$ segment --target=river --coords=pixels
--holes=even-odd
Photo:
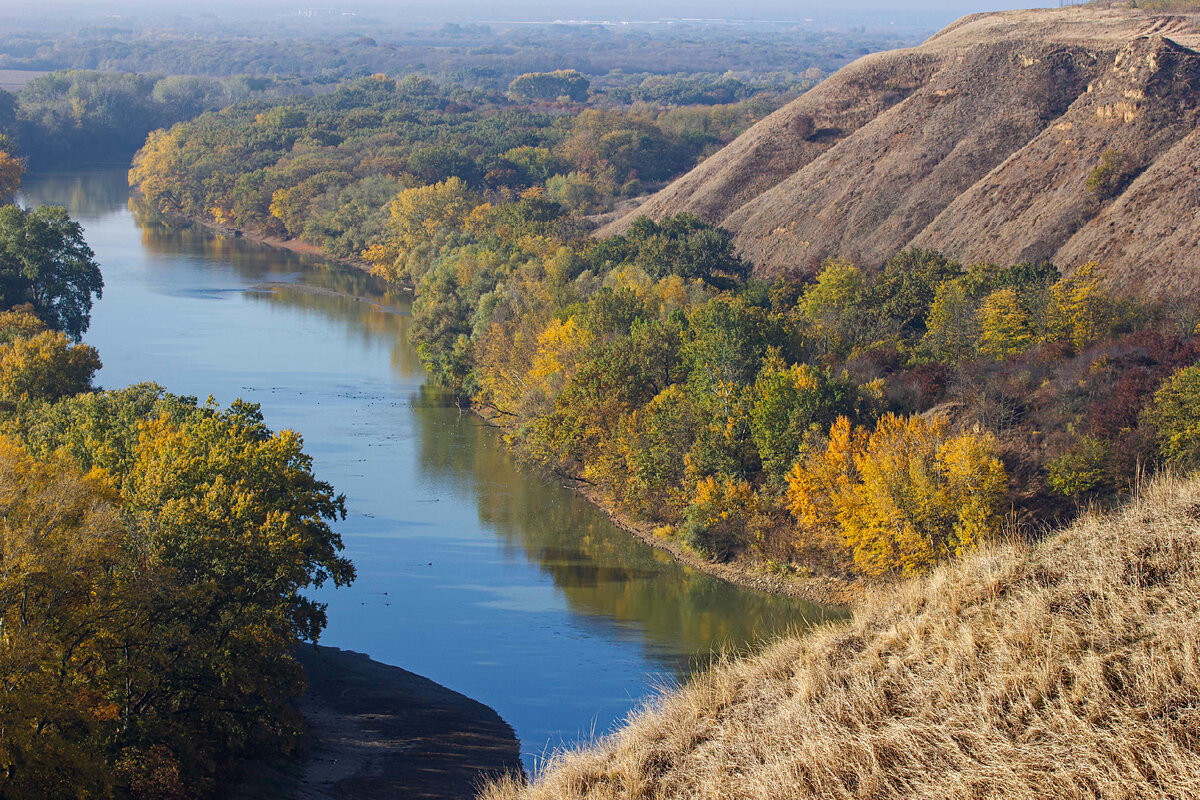
[[[716,649],[742,650],[837,612],[728,585],[679,564],[619,529],[576,493],[515,465],[492,428],[458,409],[430,385],[406,336],[410,320],[404,300],[388,298],[369,276],[195,226],[174,226],[131,207],[123,169],[27,178],[25,203],[63,205],[81,223],[102,267],[106,284],[86,337],[104,360],[98,383],[111,388],[152,380],[175,392],[228,403],[238,397],[261,404],[269,426],[301,431],[317,473],[347,495],[348,519],[338,527],[359,575],[352,587],[314,593],[329,606],[329,626],[321,642],[366,653],[377,660],[403,667],[494,707],[517,731],[527,769],[555,748],[606,732],[636,705],[705,662]]]

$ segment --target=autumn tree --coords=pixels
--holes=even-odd
[[[1002,288],[988,295],[981,304],[979,310],[979,353],[996,360],[1002,360],[1024,352],[1036,342],[1036,333],[1031,326],[1029,316],[1016,290],[1011,288]]]
[[[34,404],[49,402],[90,390],[92,378],[101,365],[97,351],[86,344],[74,344],[61,332],[44,330],[30,337],[16,337],[6,343],[0,344],[0,408],[9,412],[23,410]]]
[[[1050,287],[1049,296],[1051,307],[1051,316],[1042,338],[1046,340],[1063,339],[1069,340],[1077,352],[1088,345],[1111,335],[1118,324],[1117,303],[1103,283],[1104,273],[1097,263],[1091,262],[1080,266],[1068,277],[1062,278]]]
[[[439,236],[460,229],[468,214],[475,207],[475,198],[462,178],[452,177],[436,184],[403,190],[390,204],[390,218],[385,231],[385,242],[367,249],[363,255],[373,266],[374,273],[388,280],[419,279],[424,270],[417,266],[422,249],[430,247]]]
[[[998,444],[991,435],[972,433],[953,434],[942,419],[905,418],[885,414],[870,433],[852,431],[848,420],[840,419],[831,429],[829,446],[796,465],[788,477],[788,502],[802,525],[828,538],[830,530],[838,530],[857,570],[871,576],[918,573],[947,558],[961,554],[996,532],[999,525],[999,502],[1007,488],[1007,475],[997,455]]]
[[[124,624],[136,621],[137,613],[122,602],[123,576],[118,567],[128,536],[118,509],[107,499],[102,480],[89,480],[69,470],[34,461],[11,441],[0,439],[0,629],[0,753],[0,796],[62,798],[84,795],[106,796],[114,787],[103,734],[115,732],[122,708],[119,702],[120,669],[109,638]]]
[[[711,560],[726,561],[744,541],[746,524],[756,509],[756,496],[750,484],[744,480],[730,477],[720,478],[709,476],[697,482],[690,504],[685,510],[679,532],[680,540]]]
[[[942,282],[937,288],[925,322],[924,344],[936,359],[951,363],[957,363],[976,355],[981,333],[977,304],[961,281]]]
[[[836,376],[829,371],[802,364],[788,366],[775,354],[771,355],[756,379],[751,417],[751,430],[765,474],[772,480],[781,481],[799,456],[805,440],[814,432],[824,432],[839,416],[857,416],[863,405],[855,384],[846,375]]]
[[[14,148],[6,135],[0,134],[0,203],[9,202],[19,189],[24,171],[24,164],[13,155]]]
[[[797,312],[811,331],[812,338],[833,353],[846,354],[856,346],[868,343],[876,326],[869,316],[869,284],[866,276],[856,265],[840,260],[830,260],[825,262],[815,282],[805,290],[797,305]]]
[[[52,629],[74,636],[67,660],[44,649],[48,675],[77,662],[82,690],[67,688],[64,698],[84,703],[84,727],[70,720],[70,709],[38,708],[56,718],[48,727],[96,757],[105,784],[180,786],[195,794],[209,794],[235,761],[249,752],[282,753],[294,744],[301,723],[291,703],[303,687],[302,671],[291,654],[297,638],[315,640],[325,625],[324,606],[308,598],[306,590],[327,581],[342,585],[353,578],[353,567],[339,554],[341,543],[329,524],[343,517],[343,499],[312,475],[310,461],[297,434],[267,430],[257,407],[237,402],[225,410],[146,385],[115,392],[79,394],[29,412],[18,431],[32,451],[72,475],[85,474],[96,495],[86,507],[109,504],[119,525],[102,547],[95,583],[79,565],[34,572],[0,571],[0,580],[81,582],[69,627],[56,622]],[[84,518],[56,499],[66,514],[61,533],[65,540],[87,544],[71,526]],[[16,663],[36,676],[42,655],[25,650]],[[39,536],[61,535],[53,519],[38,512]],[[0,504],[18,496],[6,483],[0,451]],[[9,523],[20,518],[10,510],[4,516]]]
[[[620,485],[624,501],[639,517],[659,521],[671,520],[686,502],[684,459],[695,438],[698,424],[697,411],[687,392],[676,384],[662,391],[643,407],[635,410],[624,418],[615,433],[614,448],[620,457],[607,474],[602,464],[595,471],[598,477],[607,478],[606,483]]]

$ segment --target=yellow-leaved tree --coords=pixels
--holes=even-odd
[[[799,522],[797,537],[800,550],[823,555],[832,555],[835,562],[844,567],[851,564],[843,535],[843,516],[853,514],[858,500],[852,489],[858,480],[856,461],[866,447],[869,431],[852,425],[847,417],[841,416],[831,425],[827,447],[810,452],[806,458],[796,463],[787,474],[787,501],[789,509]]]
[[[961,280],[945,281],[938,285],[926,321],[925,345],[935,357],[942,361],[954,363],[974,356],[981,334],[979,318],[975,302]]]
[[[809,287],[799,301],[798,310],[805,321],[811,325],[815,338],[832,352],[846,352],[863,337],[865,326],[862,319],[862,307],[867,294],[867,283],[865,275],[858,267],[849,262],[832,259],[825,263],[815,283]]]
[[[788,503],[806,534],[832,539],[836,532],[858,572],[871,576],[918,573],[951,556],[960,554],[997,532],[1000,524],[999,503],[1007,487],[1007,475],[997,454],[997,441],[989,434],[966,433],[952,434],[944,419],[885,415],[872,431],[853,430],[844,417],[832,426],[829,445],[795,466],[788,477]]]
[[[537,351],[530,369],[526,376],[526,382],[530,391],[536,393],[535,403],[543,407],[553,403],[553,399],[563,388],[574,372],[578,361],[593,342],[595,337],[589,330],[578,323],[573,315],[565,321],[553,318],[537,338]]]
[[[1035,337],[1028,313],[1022,304],[1018,294],[1013,288],[1003,288],[989,294],[979,307],[979,319],[980,333],[978,349],[984,355],[999,361],[1024,352],[1035,343]]]
[[[372,264],[374,274],[391,281],[417,280],[423,271],[420,256],[441,236],[460,229],[476,205],[476,198],[462,178],[453,176],[436,184],[406,189],[400,192],[392,202],[383,243],[374,245],[364,251],[363,257]]]
[[[92,378],[101,365],[97,351],[89,345],[72,343],[64,333],[47,330],[46,325],[33,314],[29,305],[0,313],[0,411],[26,410],[30,405],[49,402],[86,391],[91,387]]]
[[[744,534],[747,521],[756,509],[756,496],[750,484],[740,478],[708,476],[698,481],[690,503],[684,513],[679,535],[684,543],[713,560],[724,561],[731,555]]]
[[[1110,336],[1117,324],[1117,306],[1114,299],[1103,284],[1104,273],[1097,263],[1091,262],[1079,267],[1068,277],[1059,280],[1050,287],[1050,318],[1044,339],[1068,339],[1077,352],[1092,343]]]

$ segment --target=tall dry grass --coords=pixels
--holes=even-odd
[[[779,800],[795,798],[1200,798],[1200,480],[1162,479],[1121,512],[1084,519],[1034,548],[1016,543],[990,546],[927,577],[870,597],[851,623],[780,643],[758,657],[722,664],[633,717],[625,729],[587,749],[558,755],[531,787],[511,780],[486,787],[483,800],[567,800],[571,798],[757,798]]]

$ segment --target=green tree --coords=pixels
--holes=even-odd
[[[940,285],[964,274],[961,266],[935,251],[912,248],[898,253],[889,260],[873,289],[881,312],[895,321],[903,331],[921,334],[924,330],[924,322]]]
[[[44,206],[30,211],[10,205],[0,207],[0,311],[28,303],[37,315],[50,327],[78,340],[88,327],[93,299],[101,297],[103,281],[93,253],[84,240],[81,227],[70,219],[63,208]]]
[[[787,366],[776,356],[767,361],[756,380],[751,418],[751,429],[764,471],[771,481],[781,482],[801,453],[802,446],[813,431],[825,431],[840,416],[858,416],[862,406],[856,385],[847,376],[835,377],[827,370],[804,365]]]
[[[873,325],[868,319],[869,287],[865,276],[858,267],[848,262],[832,259],[824,263],[815,283],[805,290],[798,303],[798,313],[810,329],[814,338],[823,342],[830,351],[837,353],[847,353],[856,346],[868,343]]]
[[[1168,462],[1189,469],[1200,465],[1200,366],[1192,366],[1180,370],[1165,381],[1155,393],[1151,402],[1142,416],[1154,429],[1159,452]]]
[[[981,333],[979,318],[975,302],[961,281],[953,280],[938,285],[925,322],[924,344],[937,360],[954,364],[975,355]]]
[[[590,84],[577,70],[559,70],[551,72],[526,73],[518,76],[508,85],[508,91],[511,96],[527,101],[544,100],[552,101],[564,96],[574,103],[586,101]]]

